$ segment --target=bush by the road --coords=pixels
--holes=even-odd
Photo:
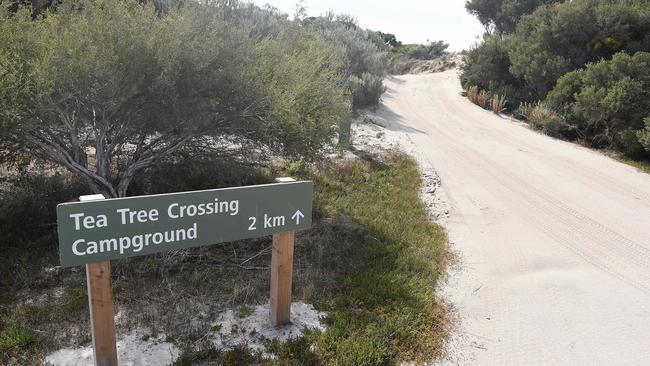
[[[543,98],[554,86],[557,80],[566,73],[602,59],[609,59],[615,54],[622,51],[632,53],[650,49],[650,2],[643,0],[624,0],[620,1],[598,0],[577,0],[555,4],[551,6],[541,6],[532,14],[521,19],[515,31],[506,41],[511,63],[510,71],[516,76],[525,79],[528,86]]]
[[[353,104],[356,106],[361,107],[377,105],[381,96],[385,92],[386,88],[383,84],[383,77],[378,76],[368,73],[363,73],[360,78],[352,74],[348,80],[348,84],[352,91],[353,97]]]
[[[430,42],[426,44],[417,46],[409,50],[407,54],[410,58],[422,60],[430,60],[441,57],[447,54],[447,49],[450,45],[441,40],[440,41]]]
[[[34,19],[30,8],[23,8],[14,13],[3,6],[0,11],[0,138],[4,146],[13,146],[24,158],[50,161],[85,179],[92,191],[111,197],[126,195],[130,183],[137,173],[183,147],[201,144],[207,138],[217,139],[226,137],[238,143],[272,148],[276,153],[308,158],[318,156],[322,148],[331,141],[336,128],[350,114],[341,91],[345,82],[345,59],[337,45],[322,39],[309,30],[279,14],[236,2],[221,2],[205,5],[189,2],[173,7],[165,14],[158,13],[154,7],[134,1],[100,0],[64,3]],[[86,153],[94,149],[96,162],[90,165]]]
[[[512,33],[516,28],[517,24],[522,17],[533,12],[538,7],[542,5],[561,2],[564,0],[527,0],[523,1],[519,0],[467,0],[465,7],[470,14],[475,15],[485,28],[487,33],[506,34]]]
[[[561,76],[570,71],[583,67],[588,63],[611,58],[615,53],[623,51],[630,53],[650,49],[650,3],[638,0],[630,0],[613,2],[600,0],[577,0],[575,1],[541,6],[536,11],[520,20],[515,32],[508,36],[493,35],[487,36],[483,43],[469,51],[466,56],[461,78],[464,88],[474,84],[498,94],[506,94],[513,103],[543,99]]]
[[[639,141],[643,146],[646,150],[650,152],[650,115],[644,119],[644,125],[645,123],[644,129],[640,131],[637,134],[638,139],[639,137]]]
[[[646,93],[648,89],[645,51],[650,51],[650,3],[643,0],[611,1],[607,0],[541,1],[526,3],[537,8],[526,7],[523,13],[516,11],[509,16],[503,16],[512,10],[511,6],[524,2],[471,0],[467,7],[493,34],[486,34],[484,42],[468,52],[462,67],[461,82],[466,91],[474,85],[492,95],[505,95],[508,101],[508,110],[515,111],[518,105],[526,115],[519,113],[535,127],[555,136],[580,140],[592,146],[616,149],[630,156],[641,157],[647,153],[647,132],[642,120],[649,115]]]
[[[381,34],[360,28],[355,19],[345,15],[336,15],[330,12],[323,16],[305,19],[303,23],[315,29],[317,33],[332,46],[341,50],[344,56],[344,73],[347,78],[347,82],[353,92],[353,104],[354,108],[377,105],[384,90],[383,85],[383,79],[388,72],[389,62],[387,47]]]
[[[476,86],[484,90],[488,90],[493,93],[506,96],[509,100],[508,107],[511,111],[518,106],[520,102],[531,99],[530,92],[526,89],[524,80],[513,75],[510,71],[510,58],[503,40],[499,37],[489,37],[479,46],[473,48],[468,51],[465,56],[464,62],[461,67],[461,84],[466,90],[472,86]]]
[[[548,106],[564,115],[567,123],[574,129],[578,135],[593,146],[600,147],[612,147],[622,151],[631,156],[640,155],[643,150],[642,142],[645,142],[644,120],[650,113],[650,53],[639,52],[632,56],[620,52],[609,61],[603,61],[589,65],[585,68],[568,73],[558,80],[557,85],[548,95],[546,102]]]
[[[530,125],[542,131],[551,136],[558,137],[566,137],[573,133],[573,129],[572,126],[568,125],[563,117],[547,106],[543,104],[538,104],[529,111],[527,116],[527,120]]]

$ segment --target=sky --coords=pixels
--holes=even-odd
[[[424,43],[428,40],[433,41],[442,40],[450,44],[449,51],[460,51],[468,48],[477,41],[479,36],[483,33],[483,28],[476,18],[467,13],[464,7],[465,0],[333,0],[326,1],[306,0],[305,5],[309,16],[317,16],[331,10],[337,13],[345,13],[353,16],[358,20],[361,27],[393,34],[404,43]],[[254,4],[263,5],[268,4],[292,16],[295,12],[295,6],[298,0],[252,0]]]

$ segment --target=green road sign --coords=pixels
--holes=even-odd
[[[67,203],[57,205],[57,215],[61,266],[73,266],[94,262],[142,255],[269,235],[274,233],[302,229],[311,226],[313,183],[306,181],[187,192],[156,195]]]

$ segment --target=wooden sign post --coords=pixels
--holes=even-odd
[[[269,306],[270,304],[270,323],[274,326],[281,326],[290,323],[290,313],[292,293],[292,277],[293,263],[294,241],[294,231],[288,231],[279,233],[273,234],[272,247],[271,272],[270,295]],[[294,178],[284,178],[276,178],[276,182],[281,183],[295,182]],[[300,217],[296,214],[292,219],[300,220]]]
[[[111,273],[109,260],[90,263],[86,264],[87,286],[89,305],[91,330],[94,352],[94,362],[95,366],[118,366],[117,358],[116,339],[114,316],[114,310],[112,298]],[[81,196],[80,201],[90,201],[104,199],[104,195],[92,195],[88,196]]]
[[[62,203],[57,206],[57,224],[61,265],[65,267],[86,265],[91,329],[96,366],[117,366],[116,338],[112,297],[110,260],[214,244],[224,242],[273,235],[270,300],[270,323],[277,326],[289,323],[290,319],[294,232],[311,226],[313,183],[308,181],[297,182],[291,178],[276,178],[277,184],[271,184],[134,197],[107,199],[101,195],[81,196],[79,202]]]
[[[271,268],[270,301],[270,321],[273,326],[287,325],[290,321],[290,312],[292,292],[292,276],[293,262],[294,240],[294,231],[273,234]]]
[[[112,297],[110,261],[104,261],[86,264],[88,295],[90,311],[90,319],[93,345],[95,353],[95,366],[118,366],[117,359],[116,338],[114,318],[114,311]]]

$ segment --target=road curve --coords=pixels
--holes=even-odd
[[[451,210],[446,223],[453,249],[460,254],[462,268],[451,276],[443,294],[457,309],[460,321],[448,346],[446,364],[493,365],[650,365],[650,176],[588,149],[542,135],[521,124],[483,110],[462,98],[456,70],[441,73],[392,77],[386,80],[388,90],[377,113],[380,121],[426,164],[433,166],[441,176],[443,193]]]

